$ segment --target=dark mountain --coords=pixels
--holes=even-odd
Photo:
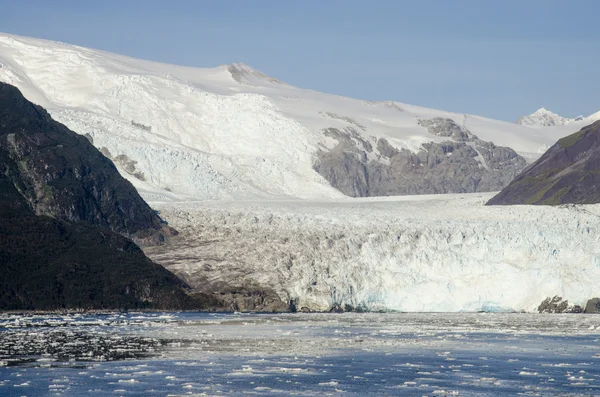
[[[17,89],[0,83],[0,310],[81,308],[88,309],[131,308],[183,309],[197,307],[197,302],[185,293],[185,284],[165,269],[149,260],[135,243],[122,235],[147,236],[162,232],[164,225],[128,182],[121,178],[113,164],[99,153],[84,137],[80,137],[52,119],[43,109],[25,100]]]
[[[578,132],[561,139],[554,145],[537,161],[528,167],[513,181],[497,195],[489,201],[487,205],[530,204],[557,205],[562,204],[591,204],[600,202],[600,120],[582,129]]]
[[[130,183],[120,176],[114,164],[100,153],[86,138],[71,131],[63,125],[53,120],[44,109],[27,101],[15,87],[0,82],[0,150],[12,163],[13,169],[8,177],[36,214],[73,222],[84,221],[94,225],[105,226],[120,234],[134,238],[139,242],[153,240],[158,243],[167,235],[173,233],[144,201]]]

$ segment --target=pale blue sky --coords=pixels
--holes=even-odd
[[[600,58],[600,1],[590,0],[446,0],[361,0],[170,0],[111,0],[95,1],[73,0],[0,0],[0,31],[60,41],[162,62],[207,67],[239,61],[296,86],[369,100],[391,100],[447,110],[475,114],[512,121],[543,106],[564,116],[587,115],[600,110],[600,80],[597,75]]]

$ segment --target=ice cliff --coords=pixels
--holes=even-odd
[[[599,206],[534,207],[530,206],[485,207],[489,194],[432,196],[329,202],[277,202],[154,204],[186,237],[168,251],[156,247],[146,252],[155,260],[182,277],[201,291],[208,292],[227,286],[234,288],[266,288],[274,290],[283,302],[293,303],[297,309],[328,310],[335,306],[368,310],[433,311],[534,311],[544,298],[560,294],[572,304],[585,304],[586,300],[600,294],[599,284],[591,281],[600,278]]]

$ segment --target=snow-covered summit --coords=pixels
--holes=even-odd
[[[454,141],[470,160],[477,161],[484,170],[492,168],[479,149],[489,142],[512,149],[529,160],[537,158],[559,138],[573,131],[548,129],[541,130],[471,115],[453,113],[394,102],[371,102],[316,92],[291,86],[241,63],[209,68],[194,68],[158,63],[52,41],[0,34],[0,80],[18,87],[28,99],[45,107],[53,117],[78,133],[85,134],[129,176],[139,190],[156,198],[192,197],[203,199],[301,198],[310,199],[336,198],[342,195],[313,166],[318,153],[340,150],[340,161],[352,159],[343,147],[361,148],[356,155],[390,168],[391,156],[406,150],[421,157],[415,169],[426,163],[432,144],[439,144],[455,139],[443,133],[434,133],[421,121],[437,119],[478,138],[481,144]]]
[[[527,116],[520,117],[516,122],[518,124],[528,126],[543,126],[547,127],[556,126],[561,126],[570,123],[576,120],[574,119],[565,118],[542,107],[533,113]]]
[[[517,124],[532,127],[559,127],[571,124],[572,126],[571,130],[575,131],[579,128],[592,123],[600,119],[600,111],[589,116],[585,117],[581,115],[575,118],[565,118],[542,107],[530,115],[521,117],[516,122]]]
[[[590,124],[596,121],[600,120],[600,111],[598,111],[584,118],[583,121],[584,121],[588,124]]]

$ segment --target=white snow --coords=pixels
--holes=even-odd
[[[528,126],[540,126],[545,127],[562,126],[577,121],[574,119],[565,118],[542,107],[530,115],[521,117],[517,120],[517,124]],[[582,117],[577,119],[582,119]]]
[[[558,127],[553,129],[550,136],[555,136],[558,134],[562,134],[566,131],[575,131],[600,119],[600,111],[586,117],[582,116],[579,116],[575,118],[565,118],[542,107],[530,115],[521,117],[517,120],[517,124],[534,128],[540,128],[547,129],[547,127]]]
[[[158,195],[192,197],[199,199],[224,199],[289,198],[322,199],[341,197],[312,167],[314,154],[320,148],[331,148],[336,142],[321,133],[324,128],[352,128],[369,142],[384,137],[395,147],[418,151],[424,143],[444,139],[430,134],[417,123],[420,118],[449,117],[481,138],[501,146],[509,146],[530,160],[537,158],[558,138],[572,131],[566,126],[557,132],[550,128],[542,130],[480,117],[428,109],[395,102],[370,102],[297,88],[270,77],[243,64],[224,65],[214,68],[193,68],[162,64],[56,42],[4,34],[0,34],[0,80],[16,85],[28,99],[47,108],[53,117],[78,133],[91,135],[97,148],[106,147],[115,156],[122,154],[137,162],[136,166],[146,177],[146,186]],[[132,125],[132,121],[150,127],[150,131]]]
[[[350,199],[324,202],[296,201],[151,203],[183,236],[185,242],[170,248],[168,252],[146,251],[151,257],[189,280],[199,276],[206,287],[223,282],[238,286],[259,284],[272,287],[284,301],[296,299],[298,308],[305,306],[314,310],[328,310],[334,303],[373,310],[430,311],[534,311],[544,298],[560,295],[571,304],[585,305],[588,298],[600,295],[600,285],[590,281],[600,277],[600,205],[548,207],[542,206],[483,206],[492,194],[413,196],[370,199]]]

